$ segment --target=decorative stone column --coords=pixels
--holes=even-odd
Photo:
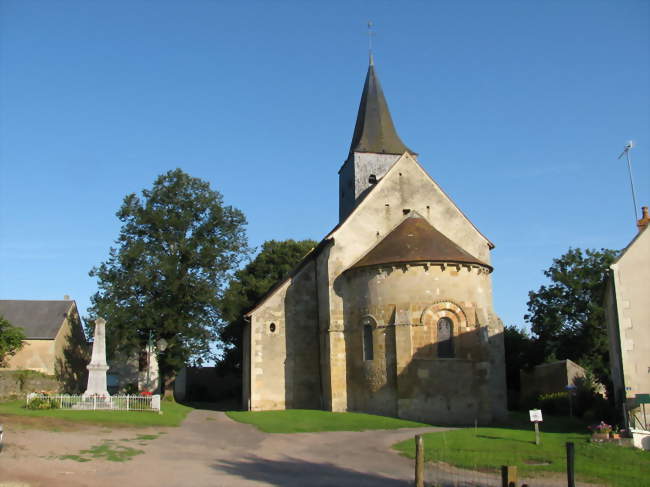
[[[88,378],[87,389],[83,395],[84,397],[94,395],[109,396],[107,389],[107,380],[106,373],[109,367],[106,360],[106,351],[105,330],[106,320],[99,318],[95,321],[94,338],[91,360],[87,367],[89,373]]]

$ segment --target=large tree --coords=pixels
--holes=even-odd
[[[8,359],[13,356],[22,348],[25,338],[25,336],[22,328],[14,326],[0,314],[0,366],[5,366]]]
[[[538,291],[529,293],[528,312],[525,318],[531,325],[531,331],[536,335],[534,351],[534,362],[539,363],[553,359],[570,359],[591,370],[599,381],[609,388],[611,384],[609,362],[607,327],[605,319],[604,308],[605,289],[610,266],[618,255],[617,251],[607,249],[593,250],[569,249],[567,253],[554,260],[552,265],[544,273],[551,283],[541,286]]]
[[[292,240],[278,241],[271,240],[264,243],[260,252],[247,266],[236,273],[224,295],[222,302],[222,317],[226,324],[220,331],[220,338],[225,347],[224,354],[220,364],[224,370],[239,371],[241,367],[242,330],[245,324],[243,315],[278,281],[286,276],[317,243],[312,240],[296,241]]]
[[[129,193],[116,215],[122,223],[115,249],[111,247],[108,260],[91,270],[90,275],[97,278],[99,290],[91,299],[90,319],[101,316],[107,320],[107,346],[109,350],[132,354],[142,350],[150,338],[156,343],[163,339],[168,343],[164,351],[157,349],[157,355],[165,395],[170,396],[176,372],[187,362],[212,358],[211,344],[215,338],[220,320],[219,304],[223,289],[248,250],[245,229],[246,220],[242,212],[223,203],[222,195],[211,189],[208,183],[176,169],[158,177],[151,188],[143,190],[141,197]]]

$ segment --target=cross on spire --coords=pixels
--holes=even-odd
[[[369,65],[374,65],[374,62],[372,48],[372,36],[374,35],[374,31],[372,29],[373,25],[373,21],[368,21],[368,34],[369,56]]]

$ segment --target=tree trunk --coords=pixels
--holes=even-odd
[[[163,375],[163,379],[161,382],[163,399],[168,400],[175,401],[174,394],[174,384],[176,376],[175,372],[169,372]]]

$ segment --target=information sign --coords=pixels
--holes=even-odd
[[[539,409],[532,409],[534,410],[529,410],[530,421],[533,422],[541,422],[543,421],[542,416],[542,411]]]

